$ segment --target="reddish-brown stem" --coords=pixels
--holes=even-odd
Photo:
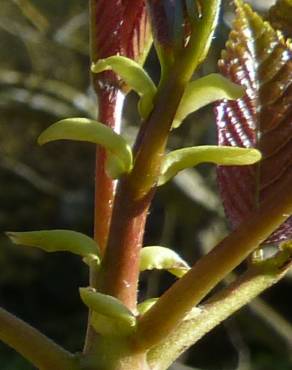
[[[139,254],[142,243],[147,212],[155,190],[155,184],[157,180],[169,130],[183,91],[186,81],[181,81],[178,72],[175,78],[168,81],[158,94],[156,108],[152,113],[148,121],[143,126],[135,146],[135,165],[131,174],[120,181],[115,202],[109,238],[103,266],[104,272],[102,290],[106,293],[118,298],[131,309],[135,310],[137,297],[137,285],[139,273]]]
[[[107,243],[115,193],[115,182],[106,174],[106,151],[98,145],[96,151],[95,197],[94,220],[94,238],[97,242],[99,246],[101,255],[104,255]],[[94,80],[94,85],[98,98],[99,107],[98,120],[117,131],[120,131],[122,104],[123,106],[124,96],[120,90],[116,87],[106,87],[98,84],[98,80]],[[84,350],[86,353],[91,351],[96,335],[90,324],[91,313],[89,311],[89,316],[86,339]],[[90,267],[90,286],[96,288],[97,286],[97,273],[96,266],[94,265]]]
[[[112,295],[118,298],[131,309],[135,309],[137,297],[137,287],[139,272],[139,256],[147,213],[154,193],[156,184],[160,171],[160,167],[172,122],[186,85],[200,62],[202,55],[214,30],[221,1],[213,0],[207,0],[206,11],[202,25],[191,40],[189,48],[177,58],[168,79],[161,83],[156,96],[154,108],[149,118],[144,122],[140,131],[134,148],[135,162],[132,172],[120,182],[114,207],[108,243],[103,265],[103,270],[101,288],[104,293]],[[196,44],[195,40],[200,40]]]
[[[113,204],[115,189],[115,182],[107,175],[105,167],[107,154],[105,150],[98,145],[96,155],[95,202],[94,227],[94,237],[99,245],[102,256],[103,255],[106,247],[112,213]],[[118,88],[107,86],[102,87],[98,86],[95,86],[98,97],[98,103],[99,109],[98,116],[98,120],[116,131],[120,132],[121,112],[121,108],[124,100],[124,96]]]
[[[152,196],[152,192],[147,195],[144,199],[134,201],[131,192],[128,191],[128,185],[127,181],[123,181],[120,185],[114,209],[112,230],[115,231],[110,233],[110,238],[104,261],[103,291],[118,298],[131,309],[135,310],[136,305],[137,283],[137,279],[139,268],[139,254],[142,243],[147,212]],[[119,249],[114,247],[119,245]],[[111,270],[108,266],[112,266]]]
[[[99,245],[101,254],[103,255],[106,247],[112,212],[115,189],[115,184],[113,180],[107,176],[105,169],[106,163],[106,152],[103,148],[98,146],[96,154],[95,189],[94,233],[94,237]],[[117,76],[111,72],[107,72],[97,75],[93,73],[92,78],[93,87],[96,93],[98,100],[98,120],[118,132],[120,132],[122,108],[124,99],[124,95],[121,91],[118,82]],[[97,12],[97,0],[90,0],[90,38],[91,60],[95,63],[100,57],[98,47],[98,35],[97,26],[99,15]]]

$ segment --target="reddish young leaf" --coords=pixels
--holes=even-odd
[[[146,5],[144,0],[137,0],[133,2],[133,0],[92,0],[91,10],[95,19],[94,30],[92,34],[92,49],[93,53],[92,60],[96,61],[101,58],[105,58],[114,55],[121,55],[133,59],[138,62],[143,62],[148,52],[150,45],[150,28],[146,11]],[[112,73],[107,72],[102,75],[115,80],[117,77]]]
[[[218,66],[222,73],[236,83],[240,84],[246,88],[246,93],[245,97],[236,101],[220,101],[215,108],[217,123],[219,145],[225,145],[258,148],[262,153],[263,161],[256,165],[240,167],[218,167],[218,174],[219,185],[227,215],[234,228],[275,189],[275,185],[283,180],[291,170],[292,158],[292,84],[292,48],[288,42],[266,22],[261,19],[248,5],[243,5],[241,1],[236,1],[236,18],[224,52]],[[287,222],[270,237],[267,243],[277,243],[292,237],[292,216]]]

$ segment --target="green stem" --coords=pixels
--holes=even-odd
[[[148,360],[151,368],[158,370],[165,370],[189,347],[195,343],[215,327],[268,288],[278,282],[284,275],[290,266],[290,264],[283,269],[281,264],[274,266],[272,270],[266,271],[259,266],[253,267],[239,278],[228,286],[216,294],[203,305],[198,307],[198,309],[190,319],[183,321],[167,339],[152,349],[148,355]]]
[[[63,370],[79,370],[77,360],[73,355],[62,348],[31,326],[13,315],[2,308],[0,308],[0,339],[8,345],[13,348],[35,366],[42,370],[54,370],[58,369]]]
[[[137,348],[141,349],[150,348],[156,345],[175,330],[175,329],[189,311],[196,305],[230,272],[237,266],[254,250],[269,237],[271,233],[281,225],[292,213],[292,173],[290,173],[282,183],[277,186],[273,195],[263,203],[261,207],[252,214],[233,232],[221,242],[209,253],[200,259],[186,275],[175,283],[141,319],[138,324],[138,329],[136,334]]]

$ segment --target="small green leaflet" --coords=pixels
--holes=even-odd
[[[158,187],[164,184],[177,174],[178,172],[187,168],[195,166],[199,164],[208,162],[218,164],[216,165],[234,166],[249,165],[258,162],[261,158],[261,154],[258,150],[254,149],[234,147],[224,146],[199,146],[195,147],[190,147],[177,150],[171,152],[166,155],[162,164],[160,177],[158,183]]]
[[[244,95],[245,91],[242,87],[236,84],[219,74],[213,73],[191,82],[187,86],[175,116],[172,127],[175,128],[179,127],[183,120],[191,113],[196,111],[205,106],[218,100],[226,99],[228,100],[232,100],[240,98]]]
[[[47,252],[52,252],[67,251],[81,256],[87,258],[91,256],[99,261],[99,249],[97,243],[91,238],[81,233],[69,230],[44,230],[40,231],[18,232],[7,232],[8,237],[12,240],[13,243],[32,247],[37,247]]]
[[[166,270],[178,277],[183,276],[189,269],[188,264],[175,252],[171,249],[159,246],[150,246],[142,248],[140,258],[140,271],[151,270],[155,269]]]
[[[139,313],[139,315],[143,315],[157,302],[159,298],[150,298],[141,303],[137,305],[137,309]]]
[[[114,297],[100,293],[91,288],[80,288],[80,295],[83,302],[93,311],[92,320],[92,324],[97,332],[103,335],[126,335],[133,331],[136,324],[136,319],[132,312],[120,301]]]
[[[90,70],[94,73],[99,73],[108,70],[112,70],[122,78],[130,88],[132,88],[141,98],[139,104],[139,110],[142,118],[147,118],[153,107],[153,100],[157,90],[155,85],[152,80],[144,69],[136,62],[132,59],[121,56],[112,56],[105,59],[100,59],[97,63],[93,63]]]
[[[130,172],[132,168],[132,151],[130,146],[122,136],[116,133],[110,128],[103,124],[93,120],[85,118],[68,118],[55,123],[46,129],[38,138],[38,143],[41,145],[58,140],[68,140],[85,141],[100,145],[109,151],[109,156],[107,164],[107,169],[112,178],[119,178],[122,174]]]

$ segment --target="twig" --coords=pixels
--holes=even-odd
[[[21,354],[36,367],[45,370],[79,370],[77,359],[73,355],[62,348],[37,330],[13,315],[2,308],[0,308],[0,339]]]
[[[137,346],[140,348],[149,348],[157,344],[173,331],[189,311],[196,305],[230,272],[246,258],[259,245],[292,214],[292,173],[290,173],[282,183],[278,187],[273,195],[263,203],[261,207],[247,218],[240,226],[220,243],[209,253],[200,259],[188,273],[174,284],[158,301],[140,320],[137,333]]]
[[[189,347],[194,344],[207,333],[231,315],[265,290],[279,281],[287,271],[290,265],[290,263],[282,269],[282,262],[281,264],[273,266],[274,272],[262,269],[258,266],[252,268],[227,287],[223,289],[216,294],[203,305],[199,306],[191,318],[180,323],[168,338],[150,350],[148,357],[151,369],[156,370],[165,370],[183,352]]]

